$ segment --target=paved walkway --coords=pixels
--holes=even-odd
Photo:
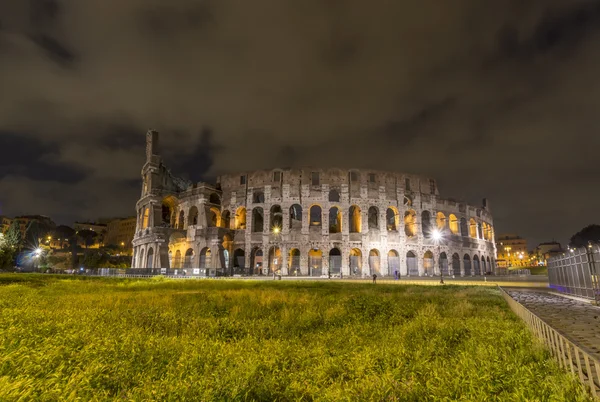
[[[520,289],[506,289],[510,295],[556,330],[584,349],[591,355],[600,360],[600,308],[585,302],[567,298],[540,290]]]

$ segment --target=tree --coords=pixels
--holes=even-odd
[[[7,246],[12,248],[18,252],[19,252],[23,245],[23,240],[20,228],[20,225],[15,219],[11,224],[5,235],[5,240]]]
[[[569,246],[575,248],[582,247],[586,247],[589,242],[595,243],[600,241],[600,225],[594,224],[587,226],[572,236],[570,240]]]
[[[70,227],[64,225],[60,225],[56,227],[56,228],[53,232],[53,236],[55,239],[59,239],[63,240],[68,241],[69,244],[76,243],[76,233],[74,229]]]
[[[6,233],[0,237],[0,268],[11,268],[15,266],[16,259],[23,245],[23,240],[21,235],[20,226],[17,221],[13,221]]]
[[[77,232],[77,236],[82,240],[86,248],[93,245],[95,239],[98,235],[97,233],[91,230],[81,230]]]

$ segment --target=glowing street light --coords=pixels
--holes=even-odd
[[[443,268],[441,264],[440,265],[441,259],[440,261],[441,251],[441,243],[443,239],[443,235],[441,231],[437,229],[434,229],[431,233],[431,238],[433,239],[434,243],[438,245],[438,263],[440,270],[440,284],[444,284],[443,275]]]
[[[34,255],[36,258],[41,256],[43,252],[44,251],[40,248],[36,248],[34,251]]]
[[[279,234],[281,229],[277,226],[274,226],[272,230],[274,234]]]

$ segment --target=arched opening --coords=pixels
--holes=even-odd
[[[468,232],[468,227],[467,222],[465,218],[461,218],[460,221],[460,227],[461,235],[464,237],[468,237],[469,233]]]
[[[207,268],[211,267],[211,249],[207,247],[206,247],[201,250],[200,255],[199,267],[202,268]]]
[[[452,257],[452,267],[453,273],[451,273],[455,276],[460,276],[460,256],[456,253],[454,253]]]
[[[245,252],[243,249],[237,248],[239,249],[234,250],[233,257],[233,261],[234,273],[240,274],[244,272],[245,264]]]
[[[371,275],[375,274],[379,276],[381,276],[381,263],[380,254],[378,250],[376,249],[372,249],[369,253],[369,263],[370,273]]]
[[[340,275],[341,271],[342,259],[341,251],[337,248],[332,248],[329,252],[329,273],[332,275]]]
[[[433,276],[434,274],[434,270],[433,253],[430,251],[426,251],[423,258],[423,265],[424,275],[427,276]]]
[[[185,215],[183,210],[181,211],[180,211],[178,223],[178,229],[182,229],[181,230],[185,229]]]
[[[459,234],[459,223],[457,218],[456,215],[452,214],[450,214],[449,217],[449,228],[451,232],[451,233],[456,235]]]
[[[236,212],[235,217],[235,229],[238,230],[245,230],[246,228],[246,216],[247,212],[245,207],[239,207]]]
[[[419,273],[417,259],[416,255],[413,251],[409,251],[406,256],[407,270],[408,277],[409,276],[419,276]]]
[[[338,191],[334,189],[332,190],[330,190],[328,200],[329,198],[329,202],[340,202],[340,195]]]
[[[299,204],[295,204],[290,207],[290,212],[289,210],[290,217],[289,228],[293,230],[295,229],[299,231],[302,227],[302,208]]]
[[[147,252],[146,263],[146,268],[148,268],[152,269],[154,266],[154,252],[152,247],[150,247]]]
[[[340,208],[336,207],[331,207],[329,211],[329,233],[341,233],[342,231],[342,214]]]
[[[255,233],[262,233],[264,230],[264,213],[263,208],[259,207],[255,207],[252,211],[252,232]]]
[[[473,267],[474,275],[478,276],[481,275],[481,270],[479,257],[476,254],[473,258]]]
[[[469,255],[467,254],[465,254],[463,258],[464,274],[466,276],[471,276],[471,259]]]
[[[231,228],[230,227],[230,211],[228,210],[224,210],[221,217],[222,222],[222,226],[227,229]]]
[[[442,212],[437,212],[436,217],[436,226],[439,231],[443,231],[446,227],[446,217],[444,213]]]
[[[393,275],[396,277],[400,275],[400,262],[399,253],[395,250],[390,250],[388,253],[388,274]]]
[[[193,267],[194,261],[194,252],[191,248],[186,251],[183,267],[188,269]]]
[[[386,222],[387,230],[390,231],[397,231],[399,226],[399,215],[398,210],[394,207],[388,207],[386,211]]]
[[[482,256],[481,261],[481,269],[482,275],[486,275],[488,272],[486,261],[485,257]]]
[[[349,233],[361,233],[361,221],[362,223],[361,211],[359,207],[355,205],[352,205],[349,210]]]
[[[483,229],[481,224],[478,224],[476,223],[477,232],[478,236],[479,239],[483,239],[483,235],[482,230]]]
[[[251,261],[250,274],[253,275],[260,275],[262,274],[263,262],[263,254],[262,250],[258,248],[254,248],[252,251],[251,257]]]
[[[449,274],[449,267],[448,260],[447,256],[445,252],[442,252],[439,257],[439,269],[442,275],[448,276]]]
[[[192,206],[189,211],[188,218],[188,225],[192,226],[196,226],[198,223],[198,209],[196,206]]]
[[[270,210],[270,230],[274,233],[279,233],[283,226],[283,215],[282,208],[278,205],[273,205]],[[279,262],[281,259],[279,257]]]
[[[490,276],[491,275],[494,273],[492,264],[493,258],[492,261],[488,255],[487,260],[487,272]]]
[[[414,237],[416,234],[416,225],[417,227],[416,218],[416,212],[413,210],[409,210],[405,212],[404,217],[405,233],[408,238]]]
[[[310,268],[309,276],[315,276],[319,277],[323,274],[322,263],[322,251],[318,249],[311,249],[309,252],[309,270]]]
[[[264,198],[264,193],[261,191],[254,191],[253,194],[253,203],[264,203],[265,197]]]
[[[161,210],[162,224],[165,226],[171,226],[171,222],[172,212],[171,208],[163,199]]]
[[[147,207],[143,209],[142,224],[142,228],[145,229],[149,227],[149,207]]]
[[[322,210],[320,206],[318,205],[314,205],[310,207],[309,217],[310,219],[309,225],[310,223],[310,227],[321,227],[322,225]]]
[[[469,236],[473,238],[477,238],[477,225],[476,221],[472,218],[469,221]]]
[[[288,258],[289,274],[290,275],[297,275],[301,274],[300,267],[300,253],[299,249],[295,248],[294,248],[290,250]]]
[[[221,227],[222,225],[221,214],[219,209],[215,207],[210,207],[208,214],[207,223],[208,227]]]
[[[425,210],[426,211],[423,211],[421,215],[422,215],[421,220],[422,218],[422,230],[423,236],[427,238],[431,237],[431,214],[429,211]]]
[[[412,196],[408,195],[404,195],[403,200],[403,205],[408,206],[412,206],[413,204]]]
[[[272,246],[269,251],[269,274],[275,273],[280,275],[281,271],[282,261],[281,249],[276,246]]]
[[[171,266],[172,268],[177,269],[181,268],[182,266],[182,258],[181,251],[179,250],[177,250],[175,254],[175,256],[173,260],[173,264]]]
[[[209,197],[209,203],[216,205],[221,205],[221,201],[219,195],[215,193],[211,193]]]
[[[349,258],[349,262],[350,274],[357,276],[362,276],[362,254],[361,250],[357,248],[353,248],[350,252]]]
[[[368,226],[369,230],[374,229],[379,229],[378,216],[378,210],[376,207],[372,206],[368,209]]]
[[[173,254],[171,250],[169,250],[168,255],[169,268],[173,268],[174,267],[173,263],[174,264]]]

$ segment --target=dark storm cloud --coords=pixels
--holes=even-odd
[[[370,167],[429,174],[439,179],[443,194],[477,202],[484,196],[490,198],[498,232],[516,231],[540,241],[552,236],[563,239],[598,217],[591,205],[600,202],[600,177],[595,177],[596,156],[585,150],[600,147],[597,118],[600,101],[599,2],[588,0],[512,0],[485,3],[479,0],[371,2],[360,0],[255,1],[133,0],[118,2],[112,0],[41,0],[0,3],[0,131],[26,134],[37,151],[31,158],[45,163],[48,181],[22,162],[18,172],[0,177],[0,202],[7,213],[27,212],[88,219],[104,215],[131,214],[139,191],[139,175],[144,159],[144,133],[149,127],[160,131],[163,156],[175,173],[203,181],[223,172],[259,168],[309,165]],[[31,194],[24,203],[11,200],[6,194]],[[63,179],[75,171],[82,176],[77,181]],[[561,214],[569,201],[580,206]],[[12,150],[23,143],[4,144]],[[51,188],[54,199],[44,200]],[[61,144],[54,150],[43,144]]]

